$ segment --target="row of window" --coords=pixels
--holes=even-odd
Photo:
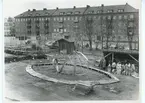
[[[56,21],[60,21],[65,20],[63,21],[68,20],[81,20],[83,18],[81,17],[54,17],[53,20]]]
[[[37,20],[42,21],[46,20],[50,20],[50,18],[23,18],[19,19],[16,19],[14,20],[19,22],[20,21],[24,21],[35,20],[33,21]]]
[[[60,21],[65,20],[63,21],[68,20],[80,20],[83,18],[81,17],[54,17],[53,20],[56,21]],[[46,20],[50,20],[50,18],[30,18],[32,19],[28,18],[24,18],[20,19],[16,19],[16,21],[23,21],[36,20],[42,21]],[[134,15],[130,15],[128,16],[126,15],[122,16],[124,15],[121,15],[117,16],[113,16],[113,19],[118,19],[116,18],[121,19],[127,19],[128,18],[133,19],[134,17]],[[96,19],[96,18],[100,19],[102,17],[100,16],[90,16],[87,18],[92,18]],[[103,19],[106,19],[106,17],[109,19],[111,19],[111,16],[110,15],[108,16],[103,16]]]
[[[64,28],[58,28],[53,30],[55,31],[53,32],[59,32],[60,33],[67,32],[66,28],[62,29]]]
[[[102,13],[104,11],[100,10],[99,9],[96,13],[93,9],[92,11],[88,11],[88,14],[98,13]],[[60,12],[59,15],[69,15],[74,13],[72,12],[66,12],[66,13],[64,12]],[[79,11],[75,11],[74,14],[80,14],[82,12]],[[124,9],[118,9],[118,12],[124,12]],[[110,13],[114,12],[114,10],[109,10],[106,12]]]

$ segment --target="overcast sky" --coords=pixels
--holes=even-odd
[[[100,6],[101,4],[108,5],[116,5],[123,4],[127,3],[134,7],[138,9],[140,8],[140,3],[139,1],[141,0],[3,0],[3,6],[4,12],[3,10],[4,16],[5,17],[13,17],[19,14],[28,10],[29,9],[34,9],[32,8],[39,9],[47,8],[50,9],[55,9],[56,7],[63,8],[69,8],[74,6],[79,7],[83,7],[87,5],[94,6]]]

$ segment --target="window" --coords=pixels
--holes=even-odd
[[[111,16],[108,16],[108,19],[111,19]]]
[[[56,32],[56,29],[54,29],[54,32]]]
[[[97,40],[101,40],[101,36],[97,36]]]
[[[131,31],[129,31],[129,35],[132,35],[134,33]]]
[[[59,21],[59,17],[58,16],[57,21]]]
[[[113,16],[113,19],[116,19],[116,16]]]
[[[56,21],[56,18],[54,18],[54,21]]]
[[[88,14],[93,14],[95,12],[93,11],[89,11]]]
[[[124,12],[124,9],[118,9],[118,12]]]
[[[66,32],[66,29],[64,29],[64,32]]]
[[[106,16],[103,16],[103,19],[106,19]]]
[[[59,32],[59,29],[57,29],[57,32]]]
[[[66,20],[65,16],[64,18],[64,22]]]
[[[64,12],[60,12],[60,15],[64,15],[66,13]]]
[[[119,17],[119,20],[123,19],[122,18],[121,14]]]
[[[130,19],[133,19],[134,17],[134,15],[130,15]]]
[[[80,14],[80,11],[75,11],[75,14]]]
[[[127,15],[124,15],[124,19],[127,19]]]
[[[62,21],[62,17],[60,17],[60,21]]]
[[[49,15],[50,14],[46,12],[45,15]]]
[[[70,20],[70,17],[68,17],[68,20]]]
[[[98,19],[100,19],[100,16],[98,16]]]
[[[129,22],[129,26],[128,24],[129,27],[133,27],[133,22]]]
[[[109,13],[113,12],[113,10],[108,10],[108,14]]]
[[[75,16],[75,20],[78,20],[77,16],[76,18]]]
[[[68,15],[72,14],[72,12],[67,12]]]
[[[103,11],[102,10],[98,10],[97,13],[102,13]]]

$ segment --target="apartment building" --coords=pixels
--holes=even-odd
[[[77,41],[81,40],[86,41],[90,40],[96,43],[101,43],[102,41],[106,41],[110,43],[116,42],[119,43],[124,43],[129,44],[126,42],[131,41],[138,49],[139,29],[138,23],[139,21],[139,15],[138,10],[126,3],[127,4],[121,5],[111,5],[107,6],[102,4],[101,6],[92,7],[88,5],[85,7],[78,7],[74,6],[73,8],[62,8],[50,9],[44,8],[43,10],[39,10],[33,9],[34,10],[29,10],[15,17],[16,29],[16,37],[23,38],[23,39],[32,38],[36,37],[36,39],[43,37],[47,40],[48,39],[58,39],[64,37],[65,35],[69,35],[69,36]],[[106,44],[106,42],[103,43]]]
[[[14,18],[12,18],[8,17],[10,18],[5,18],[4,21],[4,35],[6,36],[10,36],[15,35],[13,29],[14,31],[14,27],[15,23],[14,25],[15,21]]]

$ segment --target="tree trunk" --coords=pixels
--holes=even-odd
[[[90,38],[89,42],[90,46],[90,50],[92,50],[92,40]]]
[[[109,37],[107,35],[106,47],[108,50],[108,39]]]

